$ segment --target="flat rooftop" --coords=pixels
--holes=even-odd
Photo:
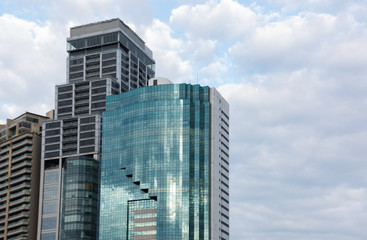
[[[93,23],[90,23],[85,25],[77,26],[70,28],[70,39],[75,39],[93,35],[93,34],[98,33],[108,32],[109,30],[116,29],[120,29],[142,47],[146,44],[145,43],[131,28],[118,18],[114,18],[114,19],[107,20]]]

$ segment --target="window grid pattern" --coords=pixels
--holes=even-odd
[[[93,158],[85,156],[81,156],[79,157],[73,157],[66,159],[66,161],[63,172],[63,190],[62,205],[61,228],[61,239],[77,240],[78,239],[96,239],[98,208],[98,167],[99,163]]]
[[[150,199],[155,202],[157,208],[156,219],[156,230],[150,229],[152,237],[156,234],[156,239],[209,239],[209,177],[210,115],[209,88],[186,84],[149,86],[117,95],[107,97],[106,110],[103,115],[103,127],[104,131],[102,147],[101,174],[101,185],[99,239],[141,239],[128,234],[126,222],[130,223],[129,218],[128,203],[135,200]]]

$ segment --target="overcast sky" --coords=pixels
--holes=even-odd
[[[207,1],[153,0],[0,0],[0,124],[26,111],[44,114],[54,107],[55,84],[66,83],[66,41],[70,27],[118,17],[136,31],[153,51],[156,62],[156,76],[167,77],[173,81],[213,86],[230,102],[230,150],[231,240],[238,240],[360,240],[367,239],[367,9],[367,0],[270,0],[256,1],[211,0]]]

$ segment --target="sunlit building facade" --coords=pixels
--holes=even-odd
[[[41,152],[41,142],[42,122],[52,117],[52,112],[47,117],[27,112],[13,119],[7,119],[6,124],[0,126],[0,239],[8,240],[6,239],[32,240],[36,238],[37,230],[38,207]]]
[[[149,81],[151,86],[112,96],[107,97],[106,110],[103,114],[103,135],[101,167],[99,240],[110,239],[199,239],[229,239],[229,129],[229,105],[220,94],[213,88],[187,84],[171,84],[165,79],[153,79]]]

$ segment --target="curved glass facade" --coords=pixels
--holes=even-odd
[[[72,157],[65,160],[63,172],[63,191],[62,196],[63,206],[61,218],[61,224],[60,239],[67,239],[71,240],[84,239],[96,239],[97,233],[98,203],[98,168],[99,164],[97,160],[87,156],[81,156],[77,157]]]
[[[177,85],[171,84],[141,88],[121,94],[107,97],[106,110],[103,114],[103,135],[101,169],[99,239],[209,239],[210,223],[209,215],[210,207],[210,118],[209,88],[197,85],[181,84]]]

